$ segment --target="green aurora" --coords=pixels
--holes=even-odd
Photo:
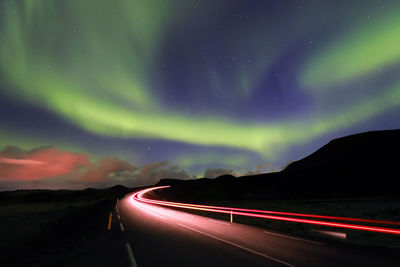
[[[114,1],[111,8],[108,0],[88,1],[63,1],[28,0],[24,1],[4,1],[1,11],[0,66],[3,83],[2,89],[11,98],[45,110],[91,134],[110,138],[162,140],[201,146],[233,148],[261,155],[263,161],[273,161],[288,157],[285,153],[291,147],[309,143],[316,139],[342,130],[354,129],[400,106],[400,76],[391,75],[387,80],[387,72],[396,72],[400,59],[400,8],[394,5],[364,24],[357,22],[368,10],[353,18],[343,18],[349,30],[335,31],[311,42],[305,36],[317,29],[316,22],[326,15],[325,11],[311,19],[305,17],[320,7],[312,2],[307,7],[308,11],[289,20],[284,16],[284,26],[296,28],[286,34],[269,25],[262,13],[240,25],[226,25],[220,29],[225,52],[232,55],[225,61],[237,61],[235,67],[226,67],[210,55],[206,55],[202,67],[186,66],[190,70],[203,71],[207,69],[218,74],[227,69],[222,75],[208,75],[209,79],[200,82],[194,71],[184,77],[193,88],[181,88],[182,91],[193,92],[191,97],[180,101],[199,101],[192,99],[204,93],[237,105],[252,101],[251,97],[274,66],[282,61],[281,55],[289,49],[278,45],[283,42],[293,42],[302,38],[315,45],[315,50],[296,51],[296,61],[287,65],[296,67],[295,76],[289,77],[296,88],[287,88],[308,96],[310,103],[302,114],[294,113],[274,119],[250,118],[221,114],[212,107],[207,111],[192,112],[186,108],[172,107],[164,101],[157,84],[162,82],[160,69],[177,69],[173,62],[164,62],[161,55],[168,53],[165,44],[187,24],[205,28],[215,22],[200,22],[195,10],[165,1]],[[2,144],[35,144],[29,134],[12,135],[13,129],[2,126]],[[218,10],[223,4],[214,5],[211,0],[202,4],[210,17],[218,21]],[[251,162],[238,154],[225,159],[233,165],[251,166]],[[378,80],[386,80],[364,89],[356,84],[373,76]],[[41,136],[39,143],[45,141],[56,146],[66,146],[54,136]],[[323,108],[333,101],[339,101],[351,91],[351,100],[332,108]],[[197,161],[176,156],[177,163],[188,168]],[[196,66],[200,64],[195,57],[191,60],[188,52],[182,52],[182,56]],[[189,33],[178,41],[183,47],[193,35]],[[234,41],[236,32],[248,41]],[[207,164],[206,154],[199,157],[202,164]],[[78,142],[69,147],[82,147]],[[280,19],[272,16],[271,21]],[[228,9],[232,16],[236,13]],[[209,162],[218,161],[217,157]],[[264,61],[267,56],[270,63]]]

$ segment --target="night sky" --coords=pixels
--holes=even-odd
[[[281,170],[287,164],[310,154],[333,138],[366,131],[400,128],[400,3],[396,1],[299,1],[141,0],[32,0],[20,1],[2,0],[0,4],[0,150],[0,189],[29,188],[78,188],[120,184],[131,186],[153,183],[164,177],[180,178],[211,177],[225,173],[237,175]]]

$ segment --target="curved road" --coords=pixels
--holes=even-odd
[[[385,254],[379,250],[372,250],[364,251],[359,249],[342,246],[328,244],[302,239],[268,231],[255,227],[218,220],[191,214],[137,201],[130,194],[118,202],[116,208],[120,222],[120,226],[127,244],[131,260],[131,265],[140,267],[147,266],[281,266],[400,266],[400,260],[393,255]]]

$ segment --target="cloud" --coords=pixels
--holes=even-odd
[[[171,165],[168,161],[155,162],[141,166],[136,166],[124,160],[114,157],[106,157],[94,162],[90,162],[90,158],[87,154],[62,151],[53,147],[42,147],[26,151],[20,149],[16,147],[6,147],[0,154],[0,190],[44,188],[54,189],[65,188],[71,188],[76,189],[90,187],[104,187],[119,184],[132,187],[153,184],[164,178],[173,178],[184,179],[193,178],[190,174],[175,165]]]
[[[40,179],[54,177],[67,174],[74,170],[78,169],[81,167],[88,166],[90,163],[87,155],[80,153],[74,153],[66,151],[61,151],[56,148],[50,147],[37,148],[29,151],[23,151],[14,147],[9,147],[0,152],[0,180],[21,180],[23,181]]]
[[[38,165],[45,164],[45,162],[41,161],[26,159],[22,159],[4,158],[0,158],[0,163],[12,164],[21,165]]]
[[[160,161],[162,162],[157,162],[142,166],[134,175],[134,180],[138,183],[154,183],[159,181],[160,179],[165,178],[187,179],[191,178],[191,175],[185,171],[180,169],[177,165],[170,165],[168,161]]]
[[[90,165],[82,170],[77,174],[75,174],[78,179],[83,181],[100,182],[111,182],[114,176],[109,174],[115,174],[127,172],[135,172],[138,168],[128,162],[115,157],[107,157],[102,159],[96,163]]]
[[[215,178],[222,175],[227,174],[229,174],[235,176],[237,175],[235,171],[232,169],[214,168],[208,168],[204,173],[204,177],[209,178]]]
[[[264,164],[257,165],[255,171],[248,171],[246,172],[236,171],[232,169],[216,168],[210,168],[205,171],[204,176],[204,177],[209,178],[215,178],[222,175],[229,174],[237,177],[241,176],[256,175],[261,174],[266,172],[262,169],[264,169],[270,166],[270,164],[268,163],[262,163]]]
[[[261,171],[259,170],[264,169],[270,166],[271,165],[267,162],[265,162],[265,163],[257,165],[256,167],[257,171]]]

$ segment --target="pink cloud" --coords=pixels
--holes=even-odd
[[[74,153],[65,151],[61,151],[55,148],[40,148],[25,152],[21,150],[17,151],[13,151],[11,158],[8,149],[0,152],[0,180],[24,180],[26,181],[54,177],[66,174],[80,167],[88,166],[90,163],[87,155],[80,153]]]
[[[91,162],[88,154],[64,151],[51,147],[45,147],[33,149],[29,151],[24,151],[16,147],[9,147],[0,152],[0,190],[8,189],[51,188],[53,189],[66,188],[76,189],[90,187],[103,187],[118,184],[129,186],[135,186],[148,185],[156,182],[162,178],[175,178],[186,179],[191,177],[188,173],[176,166],[172,166],[166,161],[152,163],[141,166],[135,166],[124,160],[114,157],[105,157],[95,162]]]
[[[45,164],[45,162],[35,160],[27,159],[22,159],[4,158],[0,158],[0,163],[12,164],[21,165],[38,165]]]

